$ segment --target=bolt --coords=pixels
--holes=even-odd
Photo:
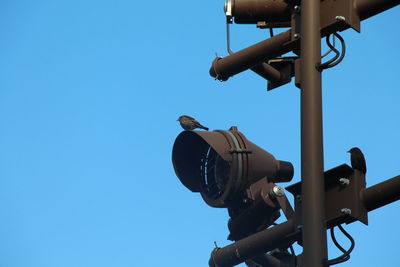
[[[345,21],[346,20],[344,16],[337,16],[334,18],[338,21]]]
[[[280,197],[284,196],[284,190],[279,186],[274,186],[272,190],[274,195],[278,197]]]
[[[351,209],[347,208],[342,208],[341,211],[342,213],[347,215],[351,215],[352,212]]]
[[[294,35],[295,40],[296,38],[297,40],[300,36],[300,34],[296,33]]]
[[[235,250],[236,256],[239,260],[241,257],[241,256],[238,249]]]
[[[300,201],[301,203],[302,199],[301,195],[296,195],[296,199],[299,203]]]
[[[294,5],[294,11],[297,13],[299,13],[301,9],[300,6],[296,5],[295,7]]]
[[[340,178],[339,182],[341,187],[345,187],[349,186],[350,182],[350,180],[346,178]]]

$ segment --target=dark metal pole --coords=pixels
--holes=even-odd
[[[295,45],[294,43],[290,43],[292,30],[288,30],[251,46],[247,48],[234,53],[229,56],[222,58],[217,57],[213,62],[209,72],[211,76],[223,81],[234,75],[261,63],[266,59],[270,59],[292,50]]]
[[[322,106],[321,72],[316,69],[320,62],[321,52],[320,37],[320,0],[307,0],[301,2],[301,33],[300,35],[301,49],[301,159],[302,195],[302,208],[303,212],[302,216],[303,226],[303,254],[301,267],[322,267],[327,259],[327,244],[324,205],[324,181],[323,158]]]
[[[395,176],[397,177],[392,178],[380,183],[362,190],[361,195],[362,200],[367,210],[367,211],[371,211],[393,202],[400,199],[400,176]]]
[[[209,267],[228,267],[236,265],[273,249],[287,245],[298,239],[298,235],[295,230],[295,225],[292,219],[285,222],[240,240],[232,244],[222,248],[216,249],[211,253],[211,257],[209,261]]]

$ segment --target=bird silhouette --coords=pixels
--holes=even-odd
[[[351,164],[353,169],[356,169],[360,171],[365,174],[366,174],[367,171],[365,158],[361,150],[357,147],[353,147],[348,151],[346,152],[350,153],[351,157],[350,158]]]
[[[196,120],[192,117],[186,115],[182,115],[176,120],[180,122],[180,124],[184,130],[192,130],[198,128],[200,128],[208,131],[210,129],[202,125]]]

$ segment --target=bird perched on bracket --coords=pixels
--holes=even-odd
[[[176,120],[180,122],[180,124],[184,130],[192,130],[198,128],[200,128],[208,131],[210,129],[206,127],[205,127],[192,117],[186,115],[182,115]]]
[[[367,170],[366,167],[366,163],[365,158],[361,150],[357,147],[354,147],[347,151],[349,154],[350,152],[351,158],[350,157],[352,168],[361,171],[365,175]]]

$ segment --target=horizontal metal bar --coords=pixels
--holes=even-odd
[[[224,81],[236,74],[248,69],[269,59],[279,56],[292,50],[294,46],[294,43],[288,43],[291,39],[291,30],[288,30],[244,49],[223,58],[218,57],[214,60],[210,69],[210,75],[219,80]]]
[[[361,193],[361,198],[367,210],[367,211],[371,211],[396,201],[400,199],[400,176],[395,176],[397,177],[392,178],[380,183],[362,190]]]
[[[275,57],[282,55],[291,51],[299,46],[298,40],[291,41],[292,39],[292,31],[288,30],[251,46],[234,53],[226,57],[222,58],[217,57],[213,62],[209,72],[211,76],[221,81],[226,81],[229,77],[254,67],[259,64]],[[400,0],[357,0],[355,6],[356,4],[357,13],[362,21],[363,20],[396,6],[400,3]]]
[[[394,7],[400,4],[400,0],[357,0],[355,4],[357,12],[361,20],[367,19],[382,12]]]
[[[291,18],[290,5],[284,0],[270,0],[258,1],[252,0],[254,1],[239,1],[235,2],[235,7],[233,15],[235,18],[235,23],[240,24],[254,24],[267,18],[269,19],[268,23],[279,22],[289,22]],[[355,0],[355,6],[358,14],[361,20],[363,20],[380,13],[393,7],[400,4],[400,0]],[[246,20],[241,18],[243,17],[249,18]],[[251,14],[248,10],[254,11]]]
[[[262,63],[257,65],[252,68],[251,69],[258,74],[263,77],[267,80],[278,83],[281,79],[281,75],[282,76],[280,71],[270,65],[266,63]]]
[[[290,220],[247,237],[242,239],[232,244],[222,248],[216,248],[211,254],[209,262],[209,267],[228,267],[236,265],[266,252],[273,250],[273,249],[287,245],[297,240],[301,233],[295,231],[295,224],[293,220]]]

